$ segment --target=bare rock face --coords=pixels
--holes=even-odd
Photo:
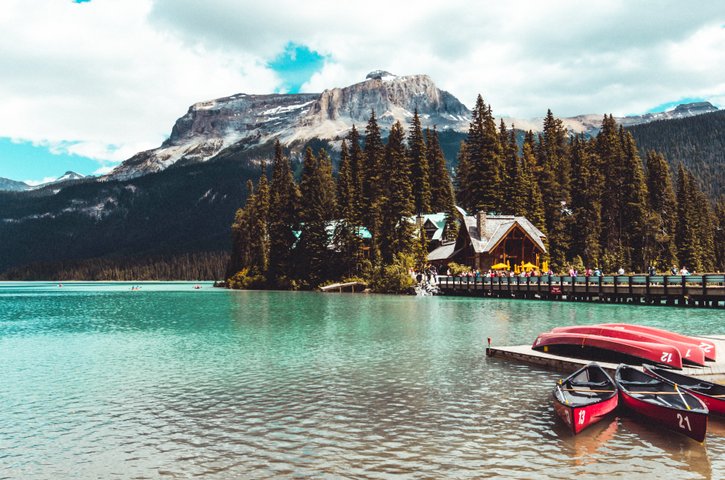
[[[438,89],[428,75],[398,77],[384,71],[370,72],[366,80],[348,87],[326,90],[321,94],[283,94],[255,95],[239,94],[192,105],[184,116],[177,120],[170,136],[159,148],[139,153],[122,164],[106,177],[112,179],[128,179],[159,171],[178,163],[201,162],[213,158],[228,148],[249,148],[277,138],[284,144],[316,138],[332,140],[342,138],[355,124],[362,128],[367,122],[371,111],[375,112],[382,130],[389,129],[396,120],[408,124],[417,108],[424,128],[436,126],[440,129],[467,129],[470,118],[470,111],[450,93]]]

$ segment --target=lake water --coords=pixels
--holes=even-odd
[[[625,417],[612,417],[573,438],[554,415],[549,392],[560,374],[535,367],[486,358],[484,349],[487,336],[497,345],[531,343],[539,332],[558,325],[622,321],[665,327],[690,334],[725,334],[722,311],[690,309],[487,299],[280,292],[237,292],[186,283],[0,283],[0,479],[120,478],[492,478],[725,478],[725,420],[712,420],[705,445]]]

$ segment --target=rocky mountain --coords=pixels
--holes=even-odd
[[[344,136],[354,124],[363,128],[369,117],[370,111],[374,111],[383,130],[388,129],[396,120],[406,123],[412,118],[414,110],[418,110],[424,126],[437,126],[439,130],[467,128],[470,115],[469,110],[450,93],[440,90],[427,75],[398,76],[382,71],[370,72],[365,81],[347,87],[330,89],[318,94],[285,94],[255,95],[239,94],[192,105],[184,116],[178,119],[169,138],[159,148],[139,153],[119,166],[105,178],[112,180],[124,180],[163,170],[172,165],[207,161],[218,156],[225,156],[225,151],[238,152],[262,145],[278,139],[286,146],[303,143],[311,139],[334,140]]]
[[[14,191],[16,192],[21,191],[25,191],[31,189],[32,187],[23,182],[13,180],[6,178],[0,177],[0,191]]]

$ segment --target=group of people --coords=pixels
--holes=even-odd
[[[465,272],[455,275],[460,277],[483,278],[512,277],[518,276],[524,278],[543,276],[550,276],[554,275],[554,271],[541,272],[537,269],[522,271],[517,274],[513,271],[499,270],[488,270],[484,272],[477,268],[473,268]],[[598,267],[593,268],[588,267],[583,270],[583,277],[599,277],[603,275],[602,270]],[[678,269],[676,265],[670,269],[670,275],[689,275],[691,274],[684,265]],[[421,273],[426,276],[430,283],[430,273],[425,273],[433,270],[433,278],[437,273],[434,266],[427,266],[425,272]],[[570,267],[568,271],[568,276],[575,278],[579,276],[580,272],[575,267]],[[657,275],[657,269],[651,264],[647,269],[647,274],[651,276]],[[617,275],[625,275],[625,269],[621,267],[616,272]],[[445,273],[449,276],[453,275],[449,267]]]

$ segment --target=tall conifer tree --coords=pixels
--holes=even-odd
[[[655,229],[655,241],[653,259],[655,266],[661,270],[668,270],[676,261],[675,230],[677,218],[676,201],[670,169],[663,155],[653,151],[649,151],[646,156],[647,180],[650,207],[652,211],[651,217],[652,225]]]
[[[554,117],[550,109],[544,120],[543,130],[538,147],[537,161],[540,167],[540,185],[544,206],[551,264],[556,269],[563,269],[566,265],[566,254],[569,248],[569,238],[568,234],[571,222],[570,193],[570,180],[571,170],[566,130],[561,120]]]
[[[413,225],[408,219],[414,215],[415,203],[411,178],[411,168],[404,141],[404,130],[399,121],[392,126],[385,150],[384,164],[387,170],[387,190],[383,198],[381,212],[380,246],[383,261],[390,264],[398,253],[410,253],[413,239]]]
[[[455,206],[455,200],[452,182],[446,165],[446,161],[438,139],[438,135],[435,127],[433,131],[426,129],[425,133],[428,161],[431,180],[431,211],[437,213],[446,212],[446,225],[445,232],[448,240],[456,237],[458,229],[457,219],[458,215]]]
[[[588,267],[599,266],[600,252],[599,240],[601,233],[601,192],[603,179],[593,145],[582,136],[573,137],[571,145],[572,173],[571,205],[574,219],[570,229],[571,247],[569,258],[580,257]]]
[[[381,217],[381,209],[384,202],[385,186],[386,179],[382,171],[385,147],[382,141],[380,131],[374,111],[372,111],[367,125],[364,152],[364,173],[362,181],[364,205],[363,216],[363,221],[372,235],[371,248],[371,255],[373,262],[379,261]]]
[[[275,143],[269,210],[270,259],[269,263],[270,277],[272,281],[281,276],[288,276],[293,269],[292,249],[297,239],[294,233],[298,228],[299,222],[298,218],[299,190],[294,180],[289,159],[284,156],[280,143],[278,139]]]
[[[330,248],[331,235],[328,231],[328,224],[335,212],[335,193],[331,162],[325,150],[320,151],[319,158],[315,157],[312,151],[308,146],[305,153],[302,177],[300,186],[301,194],[301,209],[303,222],[300,235],[298,253],[298,263],[301,268],[300,276],[308,281],[310,286],[315,286],[328,277],[332,263],[332,254]]]
[[[525,208],[524,214],[528,220],[532,222],[539,230],[546,234],[546,227],[544,207],[541,191],[539,185],[537,163],[535,155],[535,143],[533,131],[526,132],[522,149],[522,155],[521,170],[523,179],[525,202],[524,204]]]
[[[426,152],[426,146],[419,116],[416,107],[411,126],[408,140],[413,191],[415,202],[414,210],[417,214],[424,213],[429,213],[431,210],[431,189],[430,174]]]

